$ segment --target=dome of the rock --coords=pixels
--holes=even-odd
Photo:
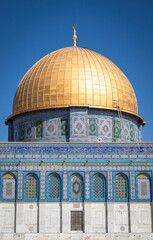
[[[40,60],[25,74],[18,87],[14,98],[13,109],[13,115],[36,110],[54,108],[62,108],[75,106],[76,107],[86,107],[106,109],[116,109],[116,104],[120,106],[120,110],[134,114],[138,114],[137,100],[133,89],[129,81],[120,69],[112,62],[103,56],[87,48],[75,47],[66,47],[53,52],[47,55]]]

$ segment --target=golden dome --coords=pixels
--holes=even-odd
[[[122,111],[137,115],[138,113],[137,100],[133,89],[129,81],[120,69],[112,62],[103,56],[93,51],[86,48],[76,47],[72,47],[67,47],[53,52],[47,55],[37,62],[25,75],[21,81],[16,91],[13,104],[13,116],[21,113],[38,110],[53,108],[61,108],[73,106],[99,108],[116,110],[116,103]]]

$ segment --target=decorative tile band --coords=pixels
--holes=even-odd
[[[45,172],[43,172],[45,171],[41,172],[41,199],[45,199]]]
[[[130,172],[130,179],[131,193],[131,199],[135,199],[135,176],[134,172]]]
[[[63,173],[63,199],[67,199],[67,173]]]
[[[22,173],[19,172],[18,175],[18,199],[22,199],[22,184],[23,180]]]
[[[112,199],[112,172],[108,172],[108,199]]]
[[[86,173],[85,178],[85,191],[86,199],[90,199],[90,180],[89,173]]]

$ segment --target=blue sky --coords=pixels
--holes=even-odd
[[[23,76],[33,64],[48,53],[63,47],[72,46],[74,41],[72,39],[73,31],[72,27],[73,23],[77,23],[77,46],[86,47],[100,53],[115,63],[125,74],[130,81],[135,91],[138,102],[139,114],[143,116],[147,123],[143,130],[143,141],[153,141],[153,47],[153,0],[79,0],[75,1],[71,0],[13,0],[1,1],[0,12],[0,72],[0,81],[1,85],[0,92],[0,141],[7,141],[7,127],[4,123],[4,119],[8,117],[12,112],[12,107],[14,95],[17,87]]]

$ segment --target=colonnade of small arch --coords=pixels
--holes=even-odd
[[[111,184],[107,180],[105,175],[99,172],[90,175],[90,180],[91,199],[94,201],[107,201],[107,190],[108,184]],[[114,200],[129,201],[130,195],[130,182],[129,177],[124,173],[121,172],[114,174],[112,185],[113,189]],[[46,200],[57,201],[61,201],[62,199],[63,190],[62,175],[55,173],[49,173],[46,177]],[[135,180],[136,200],[144,200],[151,201],[151,178],[149,174],[143,172],[136,175]],[[24,200],[30,200],[34,201],[39,199],[40,185],[40,181],[36,173],[27,173],[24,178]],[[71,173],[69,180],[69,194],[70,200],[77,201],[83,201],[84,199],[85,185],[83,176],[79,173]],[[14,173],[10,172],[6,172],[2,177],[2,200],[14,200],[16,195],[17,183],[17,178]]]

